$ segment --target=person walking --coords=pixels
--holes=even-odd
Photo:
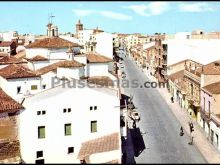
[[[180,130],[180,136],[183,136],[184,135],[183,128],[181,125]]]

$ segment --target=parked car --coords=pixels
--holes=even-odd
[[[129,117],[133,119],[133,120],[140,121],[140,117],[138,112],[136,111],[138,110],[132,109],[134,110],[130,110]]]
[[[121,76],[122,78],[126,78],[126,76],[125,72],[122,72]]]

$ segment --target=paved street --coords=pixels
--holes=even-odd
[[[133,94],[133,101],[139,112],[141,119],[136,129],[129,129],[129,135],[132,139],[133,147],[134,151],[126,151],[133,153],[135,162],[138,163],[207,163],[203,157],[197,148],[193,145],[188,145],[189,137],[185,132],[184,136],[179,136],[180,128],[181,126],[179,122],[175,117],[169,108],[169,107],[157,90],[153,88],[133,88],[129,87],[124,89],[125,94],[129,96]],[[137,68],[133,61],[128,58],[124,58],[124,62],[125,66],[124,70],[127,76],[126,79],[129,79],[129,83],[132,80],[138,80],[139,84],[142,84],[148,80],[141,70]],[[134,163],[133,159],[128,159],[127,163]],[[132,160],[132,162],[128,161]]]

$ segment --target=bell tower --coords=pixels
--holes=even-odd
[[[78,38],[78,34],[80,30],[83,30],[83,25],[80,21],[80,19],[79,19],[77,24],[76,25],[76,35]]]
[[[47,36],[50,37],[58,37],[58,27],[54,25],[53,26],[52,19],[54,17],[56,17],[51,14],[48,19],[50,20],[48,20],[47,29]]]

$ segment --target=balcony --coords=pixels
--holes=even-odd
[[[201,117],[207,121],[208,123],[210,120],[210,114],[207,112],[201,107],[200,106],[200,111]]]
[[[217,114],[211,113],[211,119],[217,126],[218,128],[220,125],[220,114]]]
[[[200,84],[201,78],[195,74],[194,74],[191,72],[187,70],[184,70],[184,75],[185,75],[199,84]]]

